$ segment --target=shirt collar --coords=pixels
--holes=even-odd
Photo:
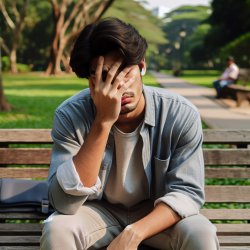
[[[143,86],[143,92],[145,100],[146,105],[145,106],[145,117],[144,121],[146,125],[147,124],[151,126],[155,126],[155,105],[153,97],[152,92],[149,87],[145,86]]]

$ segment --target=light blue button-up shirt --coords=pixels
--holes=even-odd
[[[146,104],[144,122],[140,134],[143,143],[142,150],[142,160],[144,169],[147,179],[147,192],[146,197],[155,203],[164,202],[180,215],[183,218],[199,213],[200,208],[204,202],[204,164],[202,150],[202,131],[200,117],[195,107],[188,101],[184,98],[165,89],[148,87],[144,86],[144,93]],[[62,213],[69,214],[75,213],[80,206],[87,200],[102,199],[104,190],[112,164],[114,153],[114,138],[112,133],[110,133],[105,150],[96,185],[90,188],[84,187],[80,180],[75,168],[72,158],[76,155],[84,141],[92,125],[95,115],[95,108],[88,88],[65,101],[56,109],[52,136],[54,143],[49,174],[49,193],[50,201],[56,210]]]

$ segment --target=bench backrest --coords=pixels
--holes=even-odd
[[[250,201],[250,188],[249,184],[250,174],[250,148],[247,146],[250,145],[250,130],[204,130],[204,149],[203,149],[205,165],[205,174],[207,184],[205,188],[206,192],[206,203],[213,203],[215,208],[217,203],[223,203],[225,207],[229,204],[233,204],[237,203],[242,208],[234,209],[230,209],[230,214],[221,209],[204,209],[202,211],[208,218],[216,220],[250,220],[250,209],[246,209]],[[50,159],[52,140],[50,136],[50,130],[46,129],[0,129],[0,178],[47,178],[48,170]]]

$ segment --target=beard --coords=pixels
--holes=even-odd
[[[140,101],[143,94],[143,92],[141,92],[141,94],[137,102],[135,103],[131,103],[123,105],[121,107],[120,115],[124,115],[132,112],[136,109]]]

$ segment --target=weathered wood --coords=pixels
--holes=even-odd
[[[250,235],[250,224],[213,224],[216,226],[217,230],[217,235]]]
[[[31,167],[24,168],[20,168],[0,167],[0,178],[47,178],[48,174],[48,168],[29,168]],[[205,177],[208,178],[250,178],[250,168],[213,168],[207,167],[205,170]]]
[[[0,178],[47,178],[48,176],[48,168],[14,168],[0,167]]]
[[[250,168],[232,168],[234,167],[226,168],[219,168],[215,167],[211,168],[212,167],[206,167],[205,170],[205,177],[208,178],[243,178],[245,179],[250,178]]]
[[[41,231],[43,227],[43,225],[42,224],[32,223],[21,223],[17,224],[13,223],[1,223],[0,226],[0,235],[41,235]]]
[[[203,130],[204,140],[204,144],[239,144],[246,143],[250,144],[250,129],[248,130],[238,130],[214,129],[205,129]]]
[[[0,143],[47,143],[52,143],[52,140],[50,134],[51,130],[49,129],[0,129]]]
[[[235,247],[233,246],[227,247],[223,246],[225,247],[220,247],[220,250],[250,250],[250,247],[244,246],[239,246]]]
[[[203,152],[205,165],[211,165],[209,166],[218,165],[250,165],[250,149],[222,149],[224,150],[218,149],[204,149]]]
[[[39,148],[36,149],[32,148],[27,149],[25,148],[12,148],[6,149],[0,148],[0,163],[3,164],[49,164],[50,160],[51,153],[51,149]]]
[[[206,202],[236,202],[249,203],[250,199],[250,186],[206,186],[205,188],[206,198]]]
[[[207,209],[203,208],[205,209],[201,209],[201,213],[205,216],[211,220],[250,220],[250,209]],[[243,225],[245,224],[241,224],[239,225]]]
[[[39,244],[40,236],[34,236],[28,235],[30,236],[0,236],[0,246],[4,245],[5,246],[35,246],[39,246]]]
[[[44,214],[38,213],[0,213],[0,220],[18,220],[36,220],[38,221],[46,219],[49,216]]]
[[[1,246],[0,250],[1,249],[2,250],[38,250],[41,248],[38,246],[22,246],[20,249],[20,246]]]
[[[235,236],[229,235],[231,236],[218,236],[219,240],[221,246],[250,246],[250,236]]]

